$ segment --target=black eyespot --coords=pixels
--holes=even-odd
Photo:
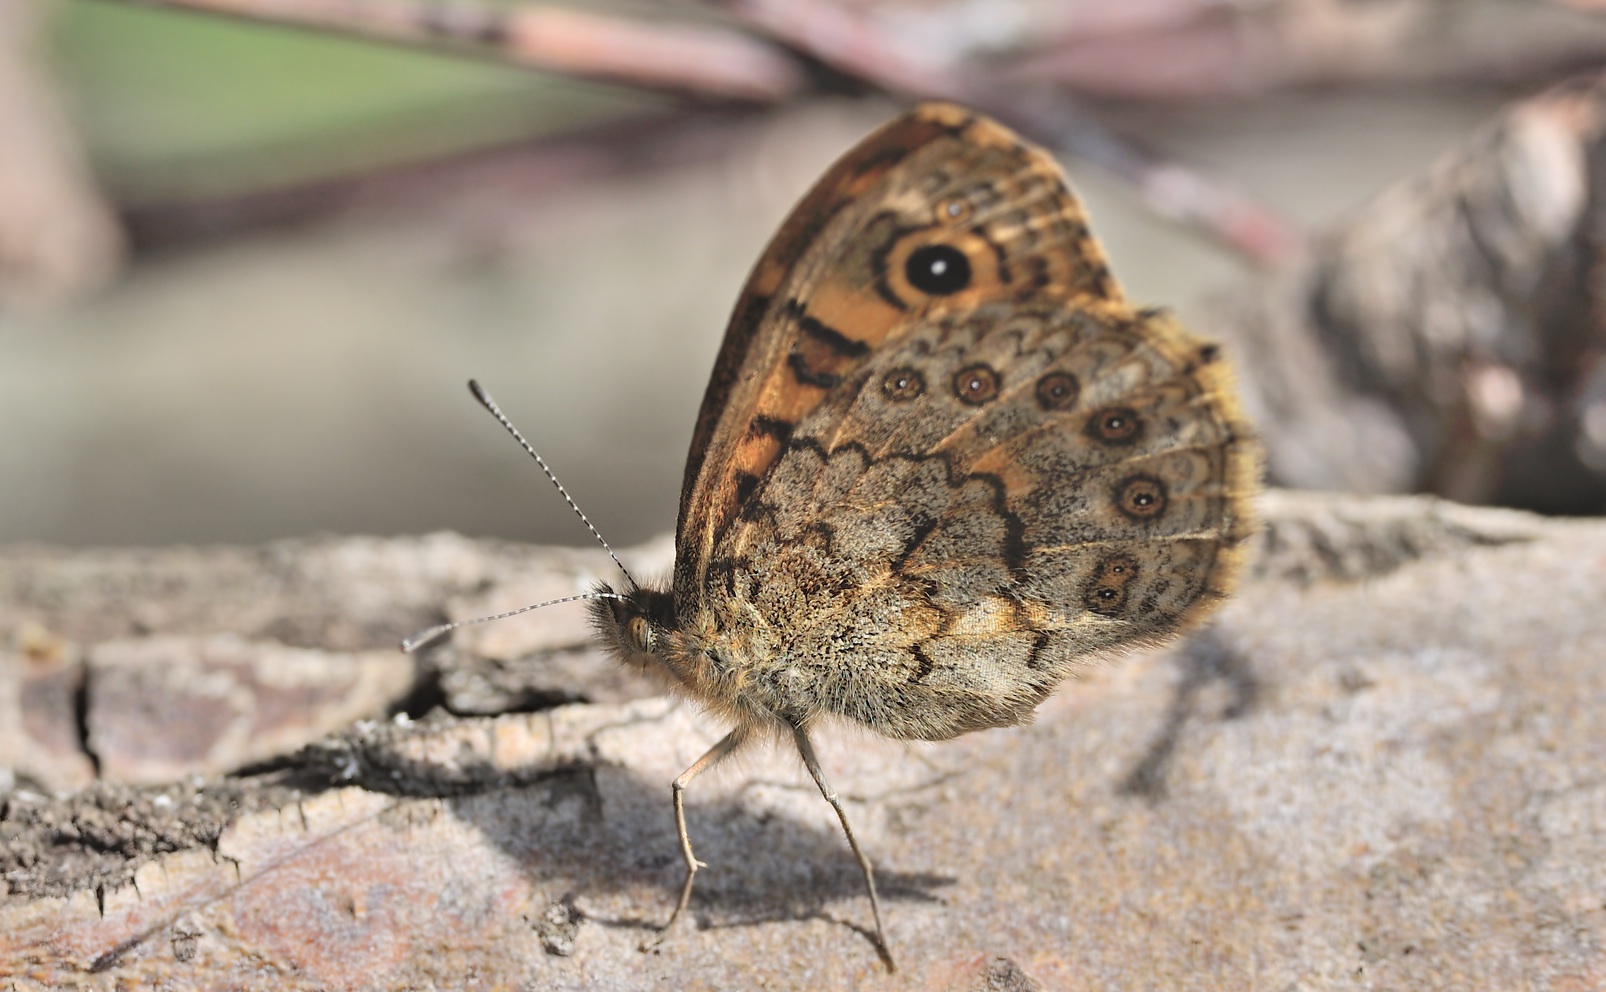
[[[1114,555],[1099,562],[1084,591],[1083,602],[1088,610],[1101,615],[1114,617],[1119,616],[1128,598],[1130,585],[1137,578],[1138,566],[1136,560],[1126,555]]]
[[[1119,511],[1130,519],[1137,521],[1148,521],[1156,519],[1164,514],[1167,504],[1167,491],[1163,482],[1152,475],[1134,475],[1123,481],[1117,489],[1115,502]]]
[[[1084,434],[1091,439],[1105,444],[1116,445],[1130,445],[1140,439],[1143,432],[1143,424],[1136,411],[1129,407],[1108,407],[1095,412],[1089,418],[1084,427]]]
[[[955,374],[952,383],[955,394],[960,401],[973,406],[981,405],[995,398],[999,392],[999,376],[990,368],[982,363],[966,367]]]
[[[909,256],[905,264],[905,275],[910,285],[924,293],[937,296],[946,296],[960,291],[969,286],[972,276],[971,266],[965,254],[952,246],[938,243],[925,245],[914,250]]]
[[[915,399],[924,393],[926,384],[923,375],[917,370],[907,367],[901,367],[888,372],[883,379],[882,386],[885,397],[894,402],[903,402]]]
[[[1079,396],[1079,384],[1074,376],[1063,372],[1051,372],[1040,378],[1036,386],[1036,397],[1043,410],[1064,410],[1074,406]]]

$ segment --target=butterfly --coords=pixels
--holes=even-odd
[[[674,573],[668,586],[599,587],[589,607],[600,637],[622,661],[659,667],[680,690],[734,727],[673,782],[673,806],[686,875],[665,933],[686,913],[697,871],[682,796],[695,777],[764,738],[790,742],[838,818],[865,880],[881,956],[892,966],[873,869],[815,755],[811,734],[835,719],[896,739],[933,741],[1024,722],[1059,683],[1123,647],[1152,644],[1200,620],[1231,591],[1251,532],[1261,457],[1218,346],[1189,334],[1169,313],[1127,303],[1057,162],[998,123],[951,104],[924,104],[888,123],[842,157],[797,205],[756,264],[735,307],[695,425],[679,507]]]

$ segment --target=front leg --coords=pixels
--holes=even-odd
[[[673,805],[679,842],[686,868],[686,872],[678,902],[669,920],[657,934],[642,943],[641,950],[648,951],[657,947],[672,929],[689,904],[696,872],[703,865],[694,856],[685,819],[683,794],[688,785],[700,774],[736,752],[748,739],[747,728],[739,726],[724,737],[672,782]]]

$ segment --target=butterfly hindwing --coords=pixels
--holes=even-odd
[[[1183,331],[1170,316],[1112,301],[1067,300],[1051,294],[1028,304],[994,304],[931,315],[904,329],[823,400],[789,435],[773,468],[716,543],[705,607],[753,684],[779,688],[778,707],[835,713],[895,737],[932,739],[1019,721],[1057,685],[1107,648],[1154,641],[1196,620],[1230,588],[1251,523],[1248,500],[1256,484],[1259,451],[1230,394],[1230,380],[1215,347]],[[801,677],[807,693],[785,702],[785,687]]]

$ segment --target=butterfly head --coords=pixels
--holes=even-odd
[[[593,625],[608,648],[623,661],[640,665],[651,659],[661,659],[676,639],[673,597],[670,593],[636,586],[619,593],[603,583],[595,591],[598,595],[590,601],[590,612]]]
[[[753,700],[742,695],[740,677],[735,677],[724,649],[710,641],[707,635],[687,630],[677,618],[674,598],[671,592],[633,586],[619,593],[604,585],[597,588],[590,604],[591,621],[606,647],[623,663],[643,668],[652,667],[667,675],[682,692],[734,721],[759,724],[767,723],[761,707],[755,708]]]

